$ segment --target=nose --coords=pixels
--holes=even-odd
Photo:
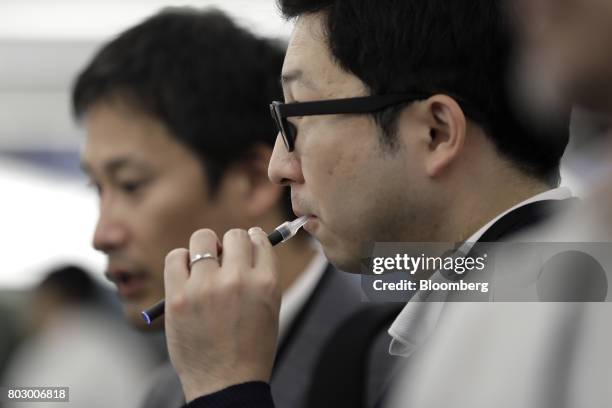
[[[112,212],[108,205],[101,202],[100,208],[100,212],[93,237],[93,247],[97,250],[101,251],[107,254],[121,248],[126,244],[128,237],[127,228],[117,215]]]
[[[297,183],[304,183],[300,159],[297,157],[296,150],[288,152],[281,136],[277,135],[275,144],[270,161],[268,169],[268,174],[269,178],[273,183],[286,186]]]

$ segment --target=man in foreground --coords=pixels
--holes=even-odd
[[[268,173],[274,182],[291,187],[294,212],[310,217],[305,229],[320,242],[330,262],[347,271],[360,272],[361,245],[369,241],[436,242],[498,241],[538,223],[567,203],[570,194],[559,187],[559,162],[567,142],[567,126],[551,139],[543,130],[525,123],[512,112],[506,74],[513,44],[499,2],[395,1],[286,1],[279,1],[285,16],[297,18],[281,74],[286,104],[275,103],[271,107],[279,132]],[[167,335],[169,351],[191,407],[271,407],[273,403],[267,383],[272,365],[280,293],[274,255],[260,227],[247,230],[232,230],[220,238],[210,228],[194,233],[189,249],[176,249],[166,257]],[[486,366],[496,348],[496,339],[483,343],[474,325],[483,315],[494,321],[484,304],[471,304],[442,313],[430,303],[409,302],[391,327],[391,352],[407,357],[413,384],[398,376],[383,403],[400,406],[496,406],[518,400],[517,406],[535,406],[533,400],[513,399],[511,387],[497,387],[508,383],[497,366]],[[224,251],[213,261],[188,267],[188,258],[199,253],[217,253],[219,242]],[[474,340],[467,351],[452,345],[454,336]],[[528,361],[512,356],[519,374],[530,373]],[[445,371],[445,359],[436,359],[436,352],[451,360],[453,369]],[[501,318],[518,317],[513,309]],[[448,384],[450,392],[439,391]]]

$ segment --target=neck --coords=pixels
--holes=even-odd
[[[317,252],[307,239],[304,232],[299,232],[298,236],[280,245],[277,250],[279,262],[279,269],[281,273],[281,289],[284,292],[299,278],[316,255]]]
[[[483,188],[483,184],[478,183],[479,193],[463,193],[463,205],[454,206],[454,212],[450,213],[445,224],[448,228],[442,236],[449,237],[451,242],[464,242],[477,231],[493,219],[519,203],[551,188],[544,183],[528,179],[514,179],[494,182],[489,189]]]

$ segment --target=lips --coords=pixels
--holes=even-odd
[[[307,216],[310,218],[316,218],[316,216],[295,206],[292,206],[292,209],[294,213],[297,217]]]
[[[299,217],[306,216],[309,218],[303,228],[310,233],[314,235],[314,232],[318,229],[319,223],[318,216],[311,212],[308,207],[312,207],[310,206],[308,201],[299,196],[292,186],[291,193],[291,198],[292,208],[295,215]]]
[[[312,234],[315,232],[316,228],[318,225],[318,219],[316,216],[310,215],[307,222],[304,226],[303,229]]]
[[[105,275],[108,280],[114,283],[117,287],[120,297],[127,300],[133,300],[143,295],[146,281],[146,275],[145,273],[116,268],[109,268]]]
[[[308,213],[303,211],[300,209],[293,207],[293,212],[294,212],[296,216],[300,217],[304,216],[304,215],[308,217],[308,219],[306,223],[303,227],[306,231],[312,234],[315,230],[317,225],[318,225],[318,217],[312,214],[308,214]]]

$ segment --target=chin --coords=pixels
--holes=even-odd
[[[336,248],[329,248],[323,247],[323,251],[326,257],[333,266],[337,269],[346,272],[350,273],[361,274],[360,256],[341,251]]]
[[[361,246],[350,240],[344,240],[337,235],[327,234],[322,233],[315,238],[319,242],[324,253],[329,262],[337,269],[345,272],[358,274],[362,274],[361,265]]]

